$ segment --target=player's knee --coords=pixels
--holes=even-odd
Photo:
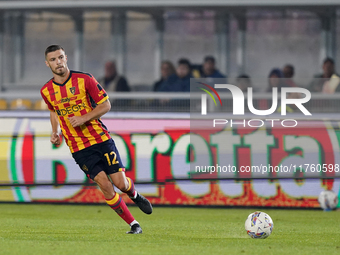
[[[114,192],[113,186],[111,182],[110,181],[106,181],[106,182],[101,184],[101,189],[107,193],[111,193]]]
[[[95,181],[103,192],[104,193],[108,194],[114,192],[113,186],[111,182],[106,178],[97,178],[97,177],[94,179]]]
[[[124,192],[128,189],[129,185],[127,181],[124,181],[117,183],[116,187],[123,192]]]

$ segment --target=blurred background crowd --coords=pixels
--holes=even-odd
[[[201,64],[191,64],[190,60],[183,58],[179,59],[175,66],[170,60],[162,61],[160,69],[161,76],[159,80],[155,81],[150,90],[157,92],[190,92],[190,78],[224,78],[228,82],[227,76],[219,71],[216,66],[216,62],[214,56],[206,56]],[[339,77],[335,72],[335,64],[332,58],[327,57],[323,62],[322,67],[322,72],[315,75],[307,86],[310,92],[318,92],[326,94],[332,94],[340,91],[339,82]],[[305,84],[298,85],[294,80],[295,68],[292,64],[287,64],[280,68],[275,68],[271,69],[267,77],[268,81],[267,87],[261,88],[254,88],[253,92],[272,92],[272,88],[276,87],[279,92],[282,87],[305,87]],[[107,91],[126,92],[131,91],[127,79],[123,76],[118,74],[115,61],[108,61],[105,65],[105,76],[98,81],[104,86]],[[242,91],[246,92],[248,87],[253,87],[250,76],[246,74],[241,74],[236,77],[235,83]],[[332,83],[333,80],[337,82],[333,86]]]

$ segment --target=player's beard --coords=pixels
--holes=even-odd
[[[51,71],[55,74],[59,76],[63,77],[66,72],[67,68],[64,66],[61,66],[57,67],[54,71],[51,67]]]

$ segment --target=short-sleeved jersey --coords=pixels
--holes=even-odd
[[[63,135],[72,153],[76,152],[95,144],[101,143],[111,138],[104,124],[98,119],[90,121],[78,127],[73,127],[69,122],[68,117],[77,116],[81,116],[93,110],[95,106],[108,100],[108,96],[105,91],[91,74],[73,71],[70,71],[70,75],[64,83],[60,84],[51,79],[43,86],[40,92],[49,109],[57,114]]]

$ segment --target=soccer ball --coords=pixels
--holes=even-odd
[[[246,220],[245,223],[245,228],[247,232],[248,235],[252,238],[259,238],[264,239],[268,237],[272,232],[274,224],[270,216],[263,212],[257,211],[255,212],[250,214]]]
[[[320,205],[323,210],[328,211],[335,209],[338,203],[338,197],[336,193],[331,190],[325,190],[321,192],[318,198],[318,201]]]

